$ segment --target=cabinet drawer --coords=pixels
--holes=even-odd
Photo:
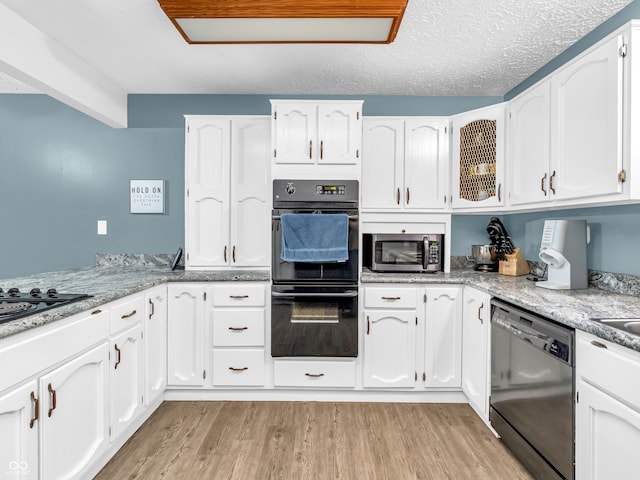
[[[24,380],[66,359],[76,355],[85,349],[107,338],[109,333],[109,310],[97,308],[90,312],[78,314],[61,321],[32,330],[0,341],[0,391]]]
[[[364,306],[368,308],[415,308],[417,304],[417,289],[411,288],[402,289],[396,288],[385,288],[369,287],[365,289]]]
[[[213,301],[214,306],[265,306],[265,292],[266,290],[264,285],[251,285],[243,284],[239,285],[217,286],[214,288]]]
[[[640,384],[637,380],[640,376],[640,353],[627,348],[583,332],[577,332],[576,353],[576,367],[578,376],[583,378],[588,382],[606,391],[611,395],[640,410]]]
[[[355,375],[356,377],[355,361],[312,361],[302,360],[298,361],[278,360],[274,360],[274,385],[286,387],[342,387],[351,388],[355,386]]]
[[[136,295],[113,303],[110,308],[111,312],[111,333],[114,333],[140,322],[143,318],[145,309],[144,298],[142,295]]]
[[[264,349],[213,349],[213,385],[218,386],[260,386],[264,385],[264,374],[265,368]]]
[[[214,309],[212,332],[214,346],[264,346],[264,309]]]

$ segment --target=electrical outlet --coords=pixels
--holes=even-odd
[[[107,221],[105,220],[98,220],[97,223],[97,234],[100,235],[107,235]]]

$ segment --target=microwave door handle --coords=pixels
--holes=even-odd
[[[427,237],[423,237],[422,248],[422,265],[423,269],[427,269],[429,265],[429,254],[428,245],[429,241]]]
[[[356,297],[359,293],[356,291],[347,291],[349,292],[337,293],[325,293],[321,292],[311,293],[292,293],[272,292],[272,297],[334,297],[349,298]]]

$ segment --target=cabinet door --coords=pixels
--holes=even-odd
[[[143,359],[142,326],[139,324],[113,337],[110,342],[111,353],[110,358],[110,414],[111,422],[110,437],[112,441],[117,438],[144,408],[143,395]]]
[[[66,479],[83,478],[83,471],[108,444],[107,430],[109,413],[107,404],[109,379],[108,380],[109,346],[107,342],[63,365],[40,379],[39,389],[41,393],[41,455],[40,459],[41,479]]]
[[[22,386],[12,390],[0,397],[0,469],[3,473],[3,478],[18,479],[31,479],[38,478],[38,431],[40,421],[37,419],[41,411],[36,411],[38,394],[38,383],[34,380]]]
[[[167,357],[168,379],[168,385],[193,386],[203,386],[205,374],[205,288],[201,286],[170,284],[168,288],[168,353]]]
[[[445,134],[446,122],[426,119],[407,119],[405,125],[404,189],[402,193],[404,207],[408,209],[442,209],[446,207],[448,158],[447,138]]]
[[[548,201],[552,196],[549,187],[549,177],[551,173],[549,169],[550,154],[549,145],[550,127],[549,123],[550,115],[550,81],[545,81],[513,101],[510,107],[510,120],[511,172],[509,190],[510,205],[520,205]]]
[[[361,192],[363,209],[399,209],[401,205],[403,188],[402,181],[404,157],[404,123],[403,119],[381,118],[366,118],[363,122],[363,154]]]
[[[144,364],[145,370],[145,405],[149,405],[162,395],[167,385],[167,291],[165,286],[150,290],[145,296],[146,309],[144,322],[145,346],[144,350],[145,358]]]
[[[465,286],[463,294],[462,357],[462,390],[467,395],[470,404],[483,419],[488,420],[489,372],[489,341],[490,325],[489,321],[490,309],[490,296]]]
[[[580,379],[575,387],[579,393],[579,400],[576,406],[576,478],[581,480],[616,479],[634,479],[638,477],[637,461],[638,447],[640,443],[640,412],[616,400],[599,389]]]
[[[505,119],[504,104],[485,108],[452,117],[452,130],[453,134],[452,147],[452,187],[453,193],[452,207],[457,208],[493,207],[504,205],[504,145]]]
[[[190,267],[227,265],[230,257],[229,244],[229,195],[230,183],[229,179],[230,157],[230,119],[214,118],[189,118],[187,126],[186,167],[187,210],[186,229],[186,240],[187,252],[186,265]]]
[[[414,387],[416,372],[415,346],[416,314],[415,310],[401,311],[365,310],[364,315],[365,324],[364,347],[364,371],[363,386],[368,387]]]
[[[315,164],[315,151],[320,148],[316,143],[316,104],[301,103],[297,104],[291,103],[278,103],[273,106],[272,136],[274,148],[273,154],[275,164]]]
[[[341,104],[318,104],[318,125],[316,158],[318,164],[355,164],[359,162],[362,139],[362,124],[360,112],[361,105]]]
[[[271,234],[270,207],[271,203],[270,192],[270,120],[267,116],[260,118],[237,118],[232,121],[231,202],[230,262],[234,266],[270,266],[270,257],[269,239]]]
[[[618,180],[618,175],[622,169],[622,74],[623,58],[618,54],[623,37],[615,37],[553,75],[551,86],[552,101],[551,174],[557,199],[566,199],[622,193],[622,184]]]
[[[427,288],[426,316],[425,323],[425,363],[424,367],[425,377],[425,387],[460,387],[461,383],[462,302],[459,287],[447,287],[437,288]]]

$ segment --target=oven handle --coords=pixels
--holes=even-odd
[[[272,297],[333,297],[350,298],[357,297],[358,293],[356,289],[355,291],[351,291],[340,293],[326,293],[322,292],[310,293],[290,293],[272,292]]]

